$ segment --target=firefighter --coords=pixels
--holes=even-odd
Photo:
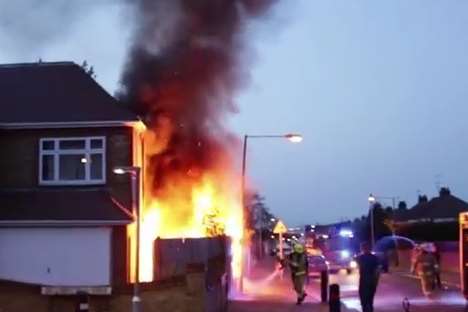
[[[291,272],[294,289],[297,295],[297,300],[296,304],[301,305],[307,295],[304,288],[305,281],[308,275],[308,265],[307,256],[305,252],[303,244],[296,243],[293,247],[293,251],[288,257],[287,261],[289,265]]]
[[[359,292],[360,300],[363,312],[373,312],[374,310],[373,304],[378,284],[380,273],[380,266],[378,257],[371,253],[371,248],[369,243],[365,242],[361,244],[361,254],[356,258],[359,268]]]
[[[436,261],[435,272],[435,277],[434,288],[437,287],[438,289],[442,289],[441,274],[441,257],[439,247],[434,246],[434,248],[433,255]]]
[[[436,268],[437,265],[436,260],[433,254],[423,246],[421,246],[421,250],[416,260],[412,269],[413,273],[414,271],[420,277],[423,294],[428,298],[432,293],[435,280]]]
[[[415,267],[416,261],[418,258],[421,252],[421,247],[418,245],[416,245],[413,249],[411,255],[411,268],[416,268]],[[412,270],[412,274],[416,274],[416,271],[413,269]]]

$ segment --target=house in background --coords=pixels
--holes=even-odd
[[[89,293],[107,294],[111,292],[113,286],[125,284],[128,278],[126,225],[132,222],[131,205],[131,189],[128,177],[113,174],[112,167],[138,165],[138,153],[137,148],[139,119],[134,114],[122,107],[81,67],[71,62],[41,63],[0,65],[0,280],[39,285],[43,294],[58,294],[85,290]]]
[[[468,211],[468,203],[453,195],[449,188],[444,187],[439,190],[439,196],[433,198],[429,200],[425,195],[419,196],[418,203],[408,210],[396,210],[394,216],[398,234],[409,237],[415,240],[422,241],[457,241],[459,232],[458,218],[460,213]]]

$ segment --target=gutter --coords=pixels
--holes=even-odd
[[[51,227],[78,226],[82,227],[93,226],[110,226],[125,225],[129,224],[133,222],[132,220],[0,220],[0,227]]]
[[[0,129],[36,129],[59,128],[82,128],[105,127],[119,127],[123,126],[128,127],[134,127],[140,124],[142,122],[136,119],[125,121],[126,120],[116,121],[83,121],[61,122],[29,122],[21,123],[23,122],[13,123],[0,123]]]

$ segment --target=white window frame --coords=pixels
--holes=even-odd
[[[103,136],[93,136],[91,137],[59,137],[41,138],[39,141],[39,185],[91,185],[106,184],[106,138]],[[76,155],[84,155],[88,161],[85,165],[85,178],[81,180],[60,180],[59,175],[59,155]],[[102,179],[91,179],[91,162],[90,164],[91,154],[102,154]],[[50,155],[54,156],[54,176],[53,180],[43,180],[43,155]],[[60,142],[67,141],[75,141],[78,140],[85,141],[85,149],[74,149],[60,150],[59,146]],[[54,149],[48,150],[43,149],[43,141],[54,141]],[[91,140],[97,140],[95,139],[102,140],[102,148],[91,148]]]

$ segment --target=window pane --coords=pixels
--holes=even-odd
[[[102,148],[103,146],[103,140],[101,139],[92,139],[91,142],[91,148],[94,149]]]
[[[55,146],[55,141],[42,141],[42,149],[45,150],[53,150]]]
[[[85,180],[85,173],[86,159],[85,155],[59,155],[59,180]]]
[[[46,181],[50,181],[54,179],[54,156],[52,155],[43,155],[42,158],[42,180]]]
[[[103,170],[103,155],[101,154],[91,154],[91,179],[95,180],[99,180],[103,179],[102,168]]]
[[[85,140],[62,140],[64,141],[60,141],[59,146],[60,149],[84,149],[85,147]]]

